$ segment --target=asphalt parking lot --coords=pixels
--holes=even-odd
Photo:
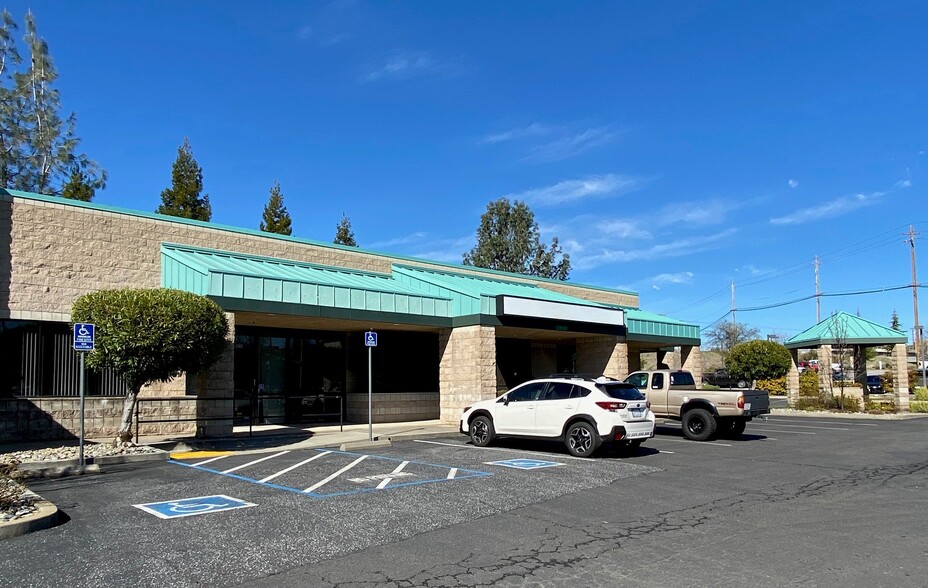
[[[924,586],[928,537],[928,420],[884,421],[776,416],[750,424],[743,440],[696,443],[684,439],[675,423],[660,425],[657,436],[633,454],[609,453],[590,460],[571,457],[560,445],[503,440],[487,448],[471,447],[464,436],[403,441],[376,451],[343,452],[317,449],[181,456],[172,462],[117,470],[97,476],[41,481],[32,488],[57,504],[70,519],[58,527],[0,543],[0,584],[14,586],[330,586],[589,585],[688,586],[695,585]]]

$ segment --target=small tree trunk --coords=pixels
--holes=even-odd
[[[129,442],[132,440],[132,432],[131,430],[133,414],[140,389],[134,389],[128,393],[125,399],[124,404],[122,420],[116,437],[113,444]]]

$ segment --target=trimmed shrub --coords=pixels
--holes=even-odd
[[[798,410],[824,410],[826,407],[824,400],[819,396],[803,396],[798,399],[795,408]]]
[[[914,389],[914,396],[917,401],[928,401],[928,388],[919,387]]]
[[[767,391],[769,395],[778,396],[785,396],[787,393],[787,387],[786,376],[778,378],[757,380],[756,385],[756,389]]]
[[[837,392],[833,397],[829,398],[826,403],[829,410],[838,410],[844,412],[859,412],[861,407],[858,398],[853,397],[846,395],[842,398]]]
[[[806,370],[800,374],[800,396],[807,397],[820,397],[820,385],[818,373],[813,370]]]
[[[895,404],[893,400],[879,401],[874,401],[867,399],[865,405],[865,412],[875,413],[894,412],[895,410]]]
[[[734,346],[725,361],[728,370],[730,374],[749,380],[757,380],[779,378],[787,374],[792,364],[790,352],[784,345],[772,341],[760,340],[754,340]]]
[[[928,413],[928,401],[916,400],[918,401],[911,401],[909,407],[910,412],[917,413]]]
[[[893,373],[890,369],[886,371],[884,371],[881,377],[884,393],[890,394],[894,392],[894,382]]]

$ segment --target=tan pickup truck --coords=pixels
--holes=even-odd
[[[635,386],[649,399],[651,411],[658,417],[682,421],[683,434],[690,440],[703,441],[719,436],[731,439],[740,439],[747,423],[754,417],[769,413],[769,397],[767,391],[757,390],[698,390],[691,372],[665,369],[636,371],[628,375],[624,381]]]

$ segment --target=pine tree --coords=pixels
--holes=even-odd
[[[194,158],[188,138],[185,137],[183,144],[178,150],[178,155],[172,167],[172,186],[162,191],[161,195],[162,203],[155,212],[162,214],[197,220],[209,221],[211,217],[211,207],[208,193],[200,196],[203,188],[202,169]]]
[[[502,198],[488,204],[487,210],[481,217],[481,223],[477,230],[477,244],[472,250],[463,255],[463,264],[560,280],[567,280],[570,269],[569,255],[563,253],[556,236],[548,248],[540,242],[540,232],[533,213],[525,203],[517,201],[512,206],[507,198]]]
[[[20,71],[16,70],[23,62],[13,36],[18,26],[8,12],[4,11],[0,17],[0,183],[8,188],[59,195],[76,168],[83,174],[83,182],[93,191],[105,187],[106,173],[85,155],[76,152],[79,142],[75,132],[76,118],[73,113],[64,118],[60,116],[61,107],[59,91],[53,86],[59,76],[52,61],[46,41],[38,35],[34,18],[31,12],[25,17],[26,33],[23,39],[29,56],[27,67]]]
[[[358,246],[354,236],[354,233],[351,228],[350,219],[343,213],[342,218],[338,224],[336,230],[336,235],[333,243],[344,245],[357,247]]]
[[[274,184],[270,191],[269,200],[265,207],[263,214],[263,218],[259,226],[261,231],[287,235],[291,235],[292,230],[291,225],[292,220],[290,215],[283,203],[283,196],[281,192],[279,183],[275,180]]]
[[[62,197],[90,203],[95,195],[95,189],[82,170],[78,168],[74,168],[68,181],[63,187],[61,193]]]
[[[891,316],[891,320],[890,327],[895,330],[900,331],[902,330],[902,325],[897,312],[894,308]]]

